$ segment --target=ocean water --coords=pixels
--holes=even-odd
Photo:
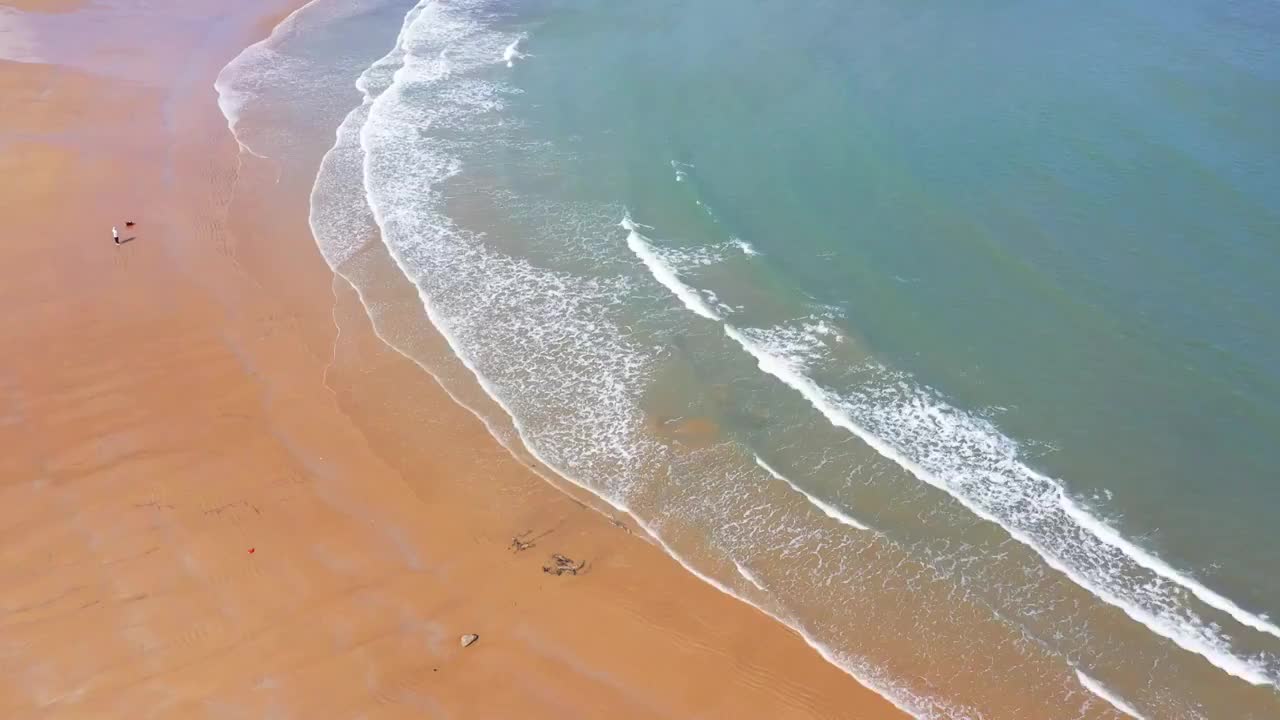
[[[1270,2],[1135,4],[1094,9],[1053,2],[960,6],[824,0],[803,4],[712,0],[315,0],[234,61],[218,80],[219,101],[245,153],[297,170],[317,156],[310,219],[320,253],[362,295],[379,335],[435,376],[506,444],[629,513],[692,572],[798,630],[822,655],[918,718],[1280,718],[1280,555],[1273,519],[1280,510],[1280,201],[1280,7]],[[395,311],[372,300],[393,284],[416,287],[422,307]],[[431,351],[416,335],[431,327],[449,346]]]

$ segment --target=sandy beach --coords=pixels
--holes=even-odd
[[[389,717],[892,718],[903,714],[822,657],[786,627],[696,578],[634,530],[548,484],[515,459],[425,374],[377,340],[352,290],[329,272],[308,234],[304,204],[235,202],[238,191],[272,183],[267,169],[242,160],[216,104],[212,78],[240,48],[264,36],[290,5],[195,1],[159,11],[150,3],[0,2],[0,21],[41,25],[43,11],[58,11],[59,23],[29,36],[42,62],[0,60],[0,215],[6,220],[0,329],[0,714],[8,718],[60,717],[361,718]],[[99,45],[62,64],[56,35],[90,5],[110,22]],[[554,553],[586,565],[578,575],[544,573]],[[144,64],[158,69],[141,82],[110,70]],[[458,639],[471,632],[479,641],[463,649]],[[119,226],[125,243],[112,244],[111,226]]]

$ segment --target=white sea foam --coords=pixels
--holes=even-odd
[[[260,158],[266,158],[250,147],[242,137],[239,128],[244,109],[248,103],[256,97],[260,88],[271,84],[275,69],[288,64],[288,58],[275,51],[272,45],[296,23],[298,18],[305,15],[322,0],[312,1],[296,9],[275,26],[267,37],[252,44],[243,50],[219,72],[214,83],[217,103],[227,122],[228,130],[237,143],[241,151]]]
[[[351,111],[337,130],[335,143],[323,159],[312,194],[311,226],[319,247],[333,269],[352,283],[375,326],[375,331],[383,342],[413,361],[438,380],[451,398],[472,412],[503,446],[519,454],[511,445],[510,433],[496,425],[493,419],[456,395],[450,378],[442,377],[441,368],[427,365],[400,344],[398,338],[383,335],[375,312],[363,295],[362,288],[347,275],[345,265],[362,247],[351,240],[367,236],[361,223],[377,224],[368,200],[363,169],[365,154],[361,146],[361,129],[367,121],[373,101],[385,91],[393,79],[392,73],[403,60],[406,36],[429,1],[424,0],[407,14],[392,52],[378,61],[361,75],[356,84],[364,94],[364,103]],[[521,434],[515,415],[498,397],[498,391],[461,355],[457,339],[446,332],[442,319],[431,317],[454,352],[453,356],[463,368],[502,409],[506,418],[514,423],[517,437]],[[521,437],[521,448],[550,468],[554,463],[539,454]],[[617,511],[626,512],[625,508],[606,497],[601,497]],[[424,306],[430,314],[431,306],[428,299],[423,297]]]
[[[755,462],[772,477],[784,483],[803,496],[813,505],[828,517],[839,522],[857,529],[872,532],[872,528],[852,517],[842,510],[809,493],[773,468],[758,456],[755,456]]]
[[[441,186],[459,172],[458,150],[449,139],[431,134],[444,118],[472,134],[505,132],[493,112],[509,89],[494,84],[477,93],[482,81],[468,75],[511,39],[477,23],[463,3],[430,3],[405,36],[402,64],[388,89],[374,100],[360,134],[366,190],[387,247],[404,274],[418,285],[425,312],[490,396],[509,413],[529,451],[573,481],[586,477],[586,486],[620,508],[635,481],[661,452],[645,440],[643,415],[634,401],[646,379],[653,350],[628,343],[613,317],[627,295],[626,278],[585,277],[541,267],[488,246],[485,237],[460,228],[444,213]]]
[[[744,254],[748,256],[759,256],[760,252],[756,248],[746,241],[735,237],[730,240],[731,244],[738,248]]]
[[[214,84],[219,108],[227,120],[228,128],[242,150],[258,157],[264,157],[246,143],[238,130],[244,107],[259,95],[264,87],[276,85],[281,77],[299,75],[305,64],[278,49],[281,40],[297,32],[300,26],[335,21],[341,12],[357,12],[363,9],[365,2],[338,3],[327,0],[312,0],[293,11],[275,26],[267,36],[245,48],[219,72]]]
[[[522,42],[526,39],[526,35],[522,34],[518,36],[507,45],[503,52],[502,59],[509,68],[514,67],[515,61],[519,59],[523,59],[528,56],[521,52],[519,48]]]
[[[767,589],[755,574],[753,573],[741,563],[735,560],[734,565],[740,575],[760,591],[767,591]]]
[[[700,269],[723,262],[726,258],[727,245],[715,245],[692,247],[686,247],[656,246],[650,243],[651,248],[658,255],[662,262],[678,274],[695,272]]]
[[[1131,542],[1069,500],[1060,483],[1029,468],[1019,459],[1020,447],[984,419],[959,411],[928,391],[900,378],[844,394],[829,391],[811,380],[807,373],[829,356],[824,338],[843,343],[844,335],[822,318],[763,330],[741,331],[725,322],[725,332],[755,358],[762,369],[798,391],[834,425],[852,433],[920,479],[948,493],[981,518],[997,524],[1038,553],[1045,562],[1100,599],[1123,610],[1133,620],[1236,677],[1256,685],[1277,685],[1280,664],[1274,656],[1236,654],[1229,636],[1212,619],[1201,617],[1188,602],[1188,594],[1249,628],[1280,637],[1280,630],[1264,616],[1249,612]],[[628,244],[654,277],[696,315],[723,322],[725,316],[704,303],[702,291],[680,279],[681,270],[706,259],[686,251],[660,251],[633,229]]]
[[[627,297],[625,286],[551,272],[493,252],[480,237],[463,232],[438,210],[438,186],[459,171],[455,160],[423,156],[428,147],[404,147],[422,140],[419,128],[431,126],[431,112],[457,112],[456,103],[431,103],[422,91],[465,69],[458,59],[468,56],[465,48],[437,47],[423,38],[423,33],[464,38],[476,33],[447,9],[425,2],[421,18],[408,18],[396,50],[380,63],[386,68],[401,63],[388,87],[369,89],[381,82],[378,72],[368,72],[359,84],[371,97],[338,132],[340,147],[358,125],[361,154],[336,150],[327,160],[336,166],[355,164],[363,176],[368,202],[390,252],[406,276],[418,284],[426,313],[488,394],[508,412],[529,451],[541,462],[595,492],[620,511],[626,511],[626,478],[652,474],[661,455],[638,440],[643,432],[642,416],[631,401],[647,371],[648,355],[628,345],[608,318],[608,309]],[[921,717],[957,717],[944,703],[914,694],[856,658],[840,654],[804,635],[824,657],[904,709]],[[719,582],[696,570],[658,538],[668,552],[698,577],[742,601]],[[351,257],[354,247],[328,248],[326,258],[338,264]],[[448,142],[431,140],[428,154],[449,154]],[[552,358],[574,358],[573,362],[542,363]],[[419,95],[412,102],[402,93],[409,88]],[[523,348],[521,353],[486,349]],[[632,224],[627,231],[639,233],[640,224]],[[656,532],[636,518],[656,538]]]
[[[395,50],[359,82],[371,97],[338,132],[356,136],[354,146],[334,155],[334,163],[356,167],[392,253],[405,275],[419,284],[422,301],[430,317],[488,394],[509,413],[529,451],[547,466],[598,494],[624,512],[630,481],[655,467],[655,449],[640,443],[641,417],[630,398],[641,388],[654,350],[642,351],[619,339],[608,308],[627,302],[625,284],[552,272],[486,248],[483,239],[456,228],[441,209],[437,188],[462,169],[453,148],[444,140],[423,141],[419,129],[446,126],[463,128],[502,108],[506,89],[460,77],[479,63],[494,64],[495,48],[511,47],[511,36],[491,32],[464,15],[473,2],[455,2],[452,9],[424,0],[406,20]],[[943,446],[955,438],[931,425],[892,419],[902,406],[945,425],[954,409],[930,410],[937,398],[898,392],[861,396],[830,391],[810,381],[805,372],[821,364],[833,329],[814,320],[782,333],[724,328],[775,353],[853,425],[885,440],[875,449],[898,454],[933,478],[925,481],[961,496],[974,489],[947,476],[939,454],[917,452],[909,439],[941,436]],[[918,696],[865,661],[816,641],[798,621],[773,615],[798,631],[824,657],[919,717],[956,717],[977,715]],[[722,322],[724,316],[684,279],[679,256],[640,234],[642,226],[625,219],[629,247],[658,281],[699,317]],[[995,519],[1041,494],[1000,499],[979,495],[964,504],[980,516],[1014,527],[1010,533],[1042,554],[1050,564],[1092,591],[1080,580],[1105,582],[1092,568],[1068,571],[1069,563],[1050,559],[1061,547],[1042,540],[1043,529],[1034,523]],[[747,601],[692,566],[641,523],[688,570],[729,595]],[[360,249],[336,244],[324,250],[330,262],[340,264]],[[629,240],[635,234],[673,284],[667,283]],[[761,590],[760,580],[734,559],[739,574]],[[690,306],[676,289],[683,287],[707,314]],[[1127,586],[1108,603],[1131,603]],[[867,407],[884,400],[885,416],[870,412]],[[1163,599],[1172,591],[1159,584],[1151,592]],[[1058,492],[1044,497],[1066,499],[1057,483],[1045,479]],[[1165,621],[1159,606],[1144,618]],[[558,358],[572,358],[569,369],[556,368]],[[1187,643],[1206,640],[1192,633]],[[560,393],[575,401],[564,406]],[[428,8],[419,22],[413,14]]]
[[[368,226],[373,220],[365,193],[362,171],[364,152],[360,145],[360,130],[367,121],[372,102],[391,83],[393,74],[403,60],[405,36],[430,0],[422,0],[406,14],[391,51],[370,66],[356,79],[355,86],[363,97],[362,103],[350,111],[335,132],[335,143],[323,158],[312,190],[309,223],[320,250],[330,267],[337,271],[371,239]]]
[[[337,272],[370,241],[376,241],[367,230],[373,223],[363,192],[363,182],[355,183],[340,170],[362,162],[363,152],[359,146],[359,129],[367,117],[369,98],[365,103],[352,111],[336,131],[336,142],[323,158],[311,194],[310,226],[320,252],[332,269]]]
[[[674,269],[668,265],[645,237],[639,232],[638,227],[628,215],[618,224],[628,231],[627,244],[634,254],[643,262],[655,279],[672,292],[689,310],[702,317],[714,321],[720,321],[721,317],[703,298],[698,291],[682,282]]]
[[[1253,615],[1124,538],[1070,501],[1059,483],[1030,469],[1018,459],[1020,448],[987,421],[949,406],[935,395],[902,379],[846,394],[831,392],[811,380],[807,373],[830,356],[825,341],[844,342],[843,333],[821,318],[786,326],[744,332],[726,323],[725,333],[756,359],[761,369],[797,390],[834,425],[850,432],[917,477],[947,493],[980,518],[1001,525],[1010,535],[1035,551],[1048,565],[1103,601],[1120,609],[1131,619],[1231,675],[1256,685],[1276,685],[1276,658],[1266,654],[1247,655],[1233,650],[1231,637],[1213,620],[1202,616],[1187,602],[1190,595],[1250,628],[1274,635],[1274,627],[1265,616]],[[680,271],[705,262],[707,250],[659,250],[624,219],[630,246],[656,279],[697,316],[723,322],[725,316],[705,304],[703,292],[681,279]],[[831,517],[838,509],[818,506]]]
[[[1075,672],[1078,679],[1082,686],[1121,712],[1136,720],[1145,720],[1144,716],[1132,706],[1116,695],[1095,679],[1087,675],[1077,668]]]
[[[1250,613],[1231,600],[1209,588],[1190,576],[1177,570],[1154,554],[1126,539],[1106,522],[1091,514],[1063,492],[1059,497],[1059,502],[1064,512],[1103,541],[1115,547],[1146,569],[1187,589],[1204,603],[1229,615],[1241,624],[1276,637],[1280,639],[1280,629],[1266,615]]]
[[[828,357],[824,339],[842,343],[844,335],[821,319],[791,326],[741,331],[726,323],[725,332],[755,358],[761,369],[797,390],[835,426],[846,429],[920,479],[952,496],[978,517],[997,524],[1041,556],[1046,563],[1101,600],[1124,611],[1131,619],[1236,677],[1255,685],[1278,684],[1280,662],[1273,656],[1236,653],[1230,636],[1211,618],[1202,617],[1188,601],[1190,595],[1252,629],[1276,635],[1276,628],[1265,617],[1254,615],[1128,541],[1068,500],[1060,483],[1029,468],[1019,458],[1021,448],[987,421],[951,407],[931,392],[901,379],[861,387],[841,395],[813,383],[807,372]],[[682,251],[662,252],[626,217],[621,224],[628,232],[628,246],[655,278],[695,315],[722,323],[726,315],[711,307],[700,290],[681,279]]]
[[[639,229],[654,230],[653,226],[637,223],[631,218],[629,214],[624,213],[624,217],[618,224],[618,226],[629,231],[634,231]]]
[[[464,68],[465,48],[436,54],[432,63],[401,72],[422,60],[406,57],[406,47],[420,47],[422,24],[466,32],[467,24],[423,12],[433,4],[424,0],[406,16],[395,50],[367,70],[356,83],[366,101],[349,113],[336,132],[334,145],[323,160],[312,196],[312,228],[325,259],[341,274],[369,236],[365,218],[376,208],[375,219],[404,275],[419,282],[424,307],[458,357],[493,400],[506,410],[531,455],[571,480],[608,474],[609,470],[571,457],[567,463],[559,447],[579,449],[601,444],[604,450],[592,459],[613,458],[630,465],[648,451],[627,436],[620,445],[598,436],[598,428],[621,427],[634,433],[639,417],[632,408],[610,401],[636,392],[634,379],[642,377],[645,358],[609,341],[618,331],[589,309],[612,304],[621,293],[609,284],[548,273],[471,245],[471,239],[426,205],[406,214],[412,200],[429,199],[434,185],[458,173],[457,158],[404,154],[417,175],[404,183],[418,194],[401,194],[384,184],[397,167],[377,165],[390,157],[396,138],[410,137],[411,117],[398,116],[406,100],[383,96],[414,85],[417,80],[437,81]],[[457,307],[439,300],[458,287],[432,288],[429,280],[453,274],[470,294],[469,303],[510,294],[505,310],[528,309],[525,301],[533,297],[532,325],[544,324],[530,333],[531,324],[517,323],[491,348],[533,337],[533,347],[545,347],[548,340],[571,338],[592,359],[617,358],[618,363],[598,365],[574,376],[594,380],[601,393],[568,393],[588,415],[568,413],[562,427],[579,430],[577,437],[535,426],[538,418],[528,409],[546,404],[537,395],[528,401],[512,390],[513,368],[493,368],[494,356],[476,350],[495,338],[476,336],[478,325],[489,323],[486,315],[469,322],[455,314]],[[917,694],[884,675],[863,660],[842,654],[815,641],[798,624],[777,618],[795,628],[824,657],[900,707],[921,717],[960,717],[944,703]],[[624,513],[625,487],[610,486],[607,480],[588,487]],[[739,600],[749,602],[695,569],[664,543],[664,548],[693,574]],[[449,112],[480,113],[492,110],[458,107],[464,100],[456,95],[433,107]],[[382,335],[374,310],[360,294],[380,337],[395,349],[397,338]],[[567,376],[545,377],[547,387],[558,395]],[[415,248],[405,242],[405,235],[433,240],[424,248]],[[348,180],[366,190],[367,197],[345,193]],[[636,466],[614,475],[652,475]],[[388,154],[379,157],[379,142],[388,142]],[[505,437],[477,412],[501,442]],[[424,227],[436,232],[416,235],[411,231]],[[486,94],[460,93],[473,99]],[[531,366],[517,366],[515,375]],[[437,148],[447,155],[448,145]],[[537,300],[549,301],[539,309]],[[757,577],[752,585],[764,587]]]
[[[786,352],[794,345],[784,342],[776,345],[769,332],[744,330],[725,324],[725,333],[756,359],[759,368],[802,394],[831,424],[853,434],[916,477],[947,493],[979,517],[1002,526],[1011,536],[1036,551],[1046,563],[1101,600],[1119,608],[1132,619],[1187,651],[1199,654],[1221,670],[1255,685],[1276,684],[1274,661],[1266,656],[1247,657],[1234,653],[1229,639],[1215,623],[1201,618],[1177,596],[1182,588],[1160,577],[1141,577],[1141,565],[1069,518],[1058,503],[1062,487],[1022,465],[1016,458],[1017,446],[984,421],[961,412],[902,381],[845,398],[816,384],[805,372],[814,359]]]
[[[715,578],[703,572],[691,564],[672,548],[650,524],[633,515],[638,525],[687,571],[721,592],[759,610],[776,621],[792,629],[827,662],[839,668],[863,686],[871,689],[903,712],[919,720],[964,720],[981,717],[980,713],[967,708],[954,706],[936,698],[923,695],[887,676],[873,665],[848,653],[841,652],[818,640],[793,618],[786,617],[745,597]],[[739,567],[739,573],[745,568]]]

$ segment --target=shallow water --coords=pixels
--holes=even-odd
[[[246,151],[287,163],[296,142],[331,147],[316,179],[311,221],[322,254],[368,298],[384,283],[416,284],[423,309],[395,319],[366,301],[385,339],[439,378],[505,442],[632,513],[689,568],[798,629],[830,659],[919,717],[1272,717],[1280,713],[1279,564],[1269,517],[1280,502],[1271,437],[1280,425],[1280,337],[1272,323],[1280,280],[1280,139],[1270,126],[1280,110],[1274,43],[1280,12],[1262,3],[1098,12],[1048,3],[1015,7],[904,7],[873,2],[817,2],[802,13],[772,3],[429,0],[317,0],[230,66],[218,83],[225,110]],[[413,324],[438,327],[454,354],[420,351]],[[370,252],[391,254],[398,275],[364,272]]]

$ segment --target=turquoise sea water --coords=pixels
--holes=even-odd
[[[1280,717],[1280,559],[1273,519],[1280,508],[1280,325],[1280,8],[1269,2],[1150,4],[1089,8],[1054,2],[978,5],[837,2],[542,0],[317,0],[228,67],[219,83],[224,109],[246,150],[287,163],[302,145],[328,152],[316,179],[311,219],[319,247],[336,271],[366,293],[385,283],[416,283],[424,304],[418,322],[440,328],[465,371],[443,374],[456,395],[483,394],[517,441],[561,474],[633,514],[689,568],[800,631],[826,656],[918,717]],[[388,252],[400,271],[375,277],[361,269]]]

